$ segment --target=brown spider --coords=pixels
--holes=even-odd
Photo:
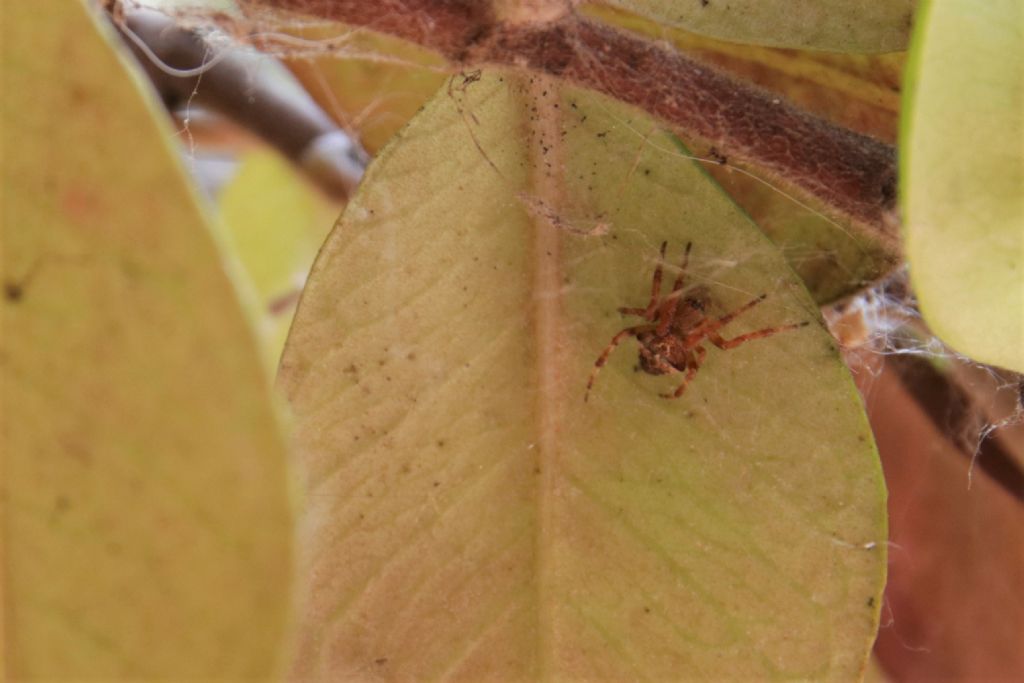
[[[660,395],[666,398],[677,398],[681,396],[705,360],[706,350],[702,345],[706,340],[723,350],[731,349],[747,341],[768,337],[781,332],[807,326],[809,322],[804,322],[762,329],[727,340],[722,338],[718,330],[765,299],[767,295],[763,294],[731,312],[717,318],[707,318],[704,313],[710,301],[710,293],[706,287],[697,287],[684,295],[683,288],[692,243],[687,244],[680,271],[668,296],[659,300],[663,264],[668,243],[663,241],[660,251],[660,259],[653,276],[651,298],[646,308],[618,308],[619,313],[643,317],[649,323],[625,328],[616,334],[596,361],[588,381],[584,400],[588,401],[589,393],[599,371],[613,351],[625,337],[635,336],[639,343],[639,368],[650,374],[657,375],[681,372],[686,372],[683,382],[674,392]]]

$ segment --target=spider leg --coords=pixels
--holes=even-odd
[[[718,333],[713,331],[708,333],[707,337],[714,345],[720,349],[725,350],[731,349],[742,344],[747,341],[768,337],[785,331],[801,328],[810,324],[806,321],[804,322],[763,329],[741,335],[732,339],[723,339]]]
[[[652,325],[641,325],[623,329],[613,337],[607,346],[595,362],[587,383],[584,399],[585,402],[588,401],[590,391],[593,385],[599,371],[605,364],[609,356],[620,343],[624,339],[629,336],[636,336],[642,332],[650,329]]]
[[[630,307],[620,307],[617,312],[627,315],[634,315],[641,316],[648,320],[653,320],[654,314],[658,309],[658,301],[663,273],[663,264],[667,247],[667,241],[663,241],[660,248],[660,257],[652,279],[652,288],[650,300],[646,308]]]
[[[652,288],[650,300],[646,309],[636,308],[619,308],[618,311],[623,314],[636,315],[642,316],[648,320],[653,320],[653,316],[658,307],[658,303],[663,273],[663,264],[667,247],[667,241],[663,241],[660,248],[660,255],[652,280]]]
[[[804,322],[758,330],[727,340],[717,333],[719,329],[767,298],[767,294],[763,294],[712,322],[705,324],[695,331],[697,337],[705,337],[718,348],[725,350],[731,349],[747,341],[771,336],[778,333],[806,326],[808,322]]]
[[[661,394],[662,397],[668,399],[677,399],[683,394],[691,381],[693,380],[705,359],[707,351],[701,346],[694,348],[695,353],[695,357],[690,361],[683,381],[680,385],[674,392]]]
[[[741,315],[763,301],[767,298],[767,294],[763,294],[759,296],[736,309],[720,317],[706,328],[712,332],[727,324],[737,317]]]
[[[685,248],[684,256],[681,265],[679,274],[675,281],[672,289],[672,293],[680,291],[684,282],[688,267],[689,257],[692,246],[692,242],[688,242]]]
[[[679,273],[674,282],[672,290],[669,296],[664,300],[659,314],[658,323],[658,334],[662,335],[666,334],[674,319],[678,308],[679,303],[682,298],[682,288],[685,280],[688,267],[689,257],[692,246],[692,242],[688,242],[685,249],[684,254]]]

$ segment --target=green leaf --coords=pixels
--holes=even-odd
[[[858,397],[809,296],[769,242],[698,168],[677,154],[657,122],[610,100],[544,80],[472,75],[454,81],[382,152],[317,259],[286,347],[278,380],[291,401],[307,491],[302,556],[306,601],[292,673],[297,677],[498,680],[758,680],[783,677],[848,680],[861,672],[875,632],[885,568],[884,492],[879,467]],[[614,333],[638,320],[615,312],[619,306],[646,306],[661,241],[668,242],[666,288],[675,277],[685,244],[693,242],[689,283],[709,288],[709,314],[720,315],[763,293],[769,298],[722,330],[727,339],[758,328],[803,322],[811,324],[723,352],[711,347],[705,364],[680,400],[660,398],[682,380],[638,372],[634,340],[613,354],[584,403],[588,375]]]
[[[730,41],[791,48],[826,50],[840,52],[890,52],[905,49],[912,20],[916,0],[873,0],[869,3],[858,0],[605,0],[606,4],[616,6],[649,18],[667,26],[676,27]]]
[[[901,131],[900,182],[907,255],[912,281],[926,322],[943,341],[975,360],[1024,372],[1024,10],[1016,0],[998,0],[981,4],[960,0],[927,3],[914,36]]]
[[[4,374],[2,468],[4,653],[0,675],[20,680],[267,679],[278,671],[288,616],[291,580],[291,518],[285,449],[259,347],[220,248],[221,236],[210,228],[169,139],[165,115],[113,47],[117,40],[80,0],[5,4],[3,31],[3,326],[0,350]]]

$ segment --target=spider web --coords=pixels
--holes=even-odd
[[[932,334],[922,317],[904,267],[882,281],[845,301],[825,309],[826,318],[833,333],[843,346],[847,363],[861,378],[861,388],[866,400],[870,401],[873,383],[883,363],[889,362],[912,388],[915,381],[923,387],[918,399],[935,424],[971,461],[967,483],[969,487],[979,461],[1013,495],[1020,496],[1024,460],[1024,376],[978,363],[949,347]]]

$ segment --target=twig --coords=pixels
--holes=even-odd
[[[170,17],[154,10],[132,8],[112,17],[169,108],[188,102],[194,102],[221,113],[265,140],[294,162],[330,195],[343,198],[349,195],[358,183],[364,165],[360,150],[337,125],[297,84],[289,88],[285,80],[291,77],[283,67],[251,51],[214,48],[194,32],[178,27]]]

